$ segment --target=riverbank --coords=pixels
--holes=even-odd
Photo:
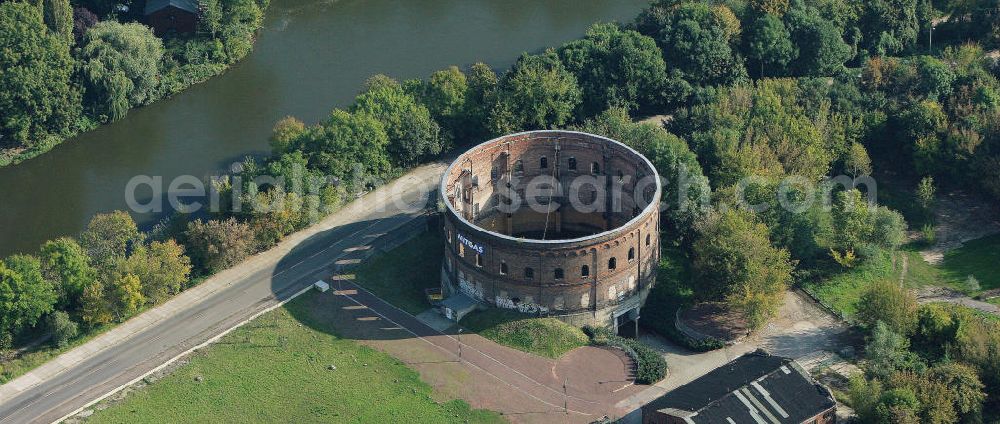
[[[133,177],[145,175],[162,177],[165,184],[180,176],[204,177],[229,172],[231,165],[249,155],[262,157],[270,151],[267,140],[275,122],[290,114],[311,125],[328,118],[332,107],[350,105],[369,77],[380,72],[402,80],[427,77],[432,72],[454,64],[463,68],[480,60],[497,70],[506,68],[523,52],[533,52],[580,37],[594,21],[629,21],[649,2],[642,0],[611,2],[600,0],[513,0],[499,3],[487,0],[430,0],[416,3],[385,0],[322,2],[311,0],[274,0],[269,6],[264,24],[256,39],[253,53],[204,84],[197,84],[170,98],[131,110],[124,119],[83,133],[34,159],[0,169],[0,198],[4,199],[0,215],[0,257],[18,253],[33,253],[47,240],[80,233],[94,214],[128,209],[124,188]],[[163,213],[132,213],[141,228],[151,228]],[[148,201],[149,191],[139,193],[140,201]]]
[[[1,140],[12,128],[0,127],[0,140],[10,147],[0,148],[0,168],[18,164],[45,154],[62,143],[124,118],[130,111],[168,99],[198,84],[220,75],[251,53],[270,0],[220,0],[210,4],[217,9],[214,17],[201,16],[198,31],[187,34],[169,32],[165,35],[153,35],[153,29],[141,23],[131,22],[132,16],[127,14],[117,19],[111,14],[103,21],[87,9],[80,7],[73,11],[76,27],[68,39],[68,66],[82,69],[72,74],[67,82],[70,87],[66,99],[51,100],[53,107],[63,109],[58,117],[66,122],[60,125],[49,122],[31,122],[32,129],[7,140]],[[52,29],[36,37],[43,39],[57,38],[60,45],[54,49],[66,48],[66,38]],[[29,45],[31,37],[14,38],[13,43]],[[11,75],[9,83],[18,88],[21,80]],[[41,67],[53,65],[43,62],[20,64]],[[55,82],[48,82],[50,91],[59,86]],[[124,76],[125,80],[113,80],[112,76]],[[118,62],[131,62],[128,67]],[[125,90],[114,84],[124,84]],[[2,27],[8,24],[0,20]]]

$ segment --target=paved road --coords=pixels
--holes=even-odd
[[[52,422],[144,374],[180,354],[290,296],[319,279],[330,275],[334,263],[345,254],[344,249],[364,244],[366,240],[389,231],[409,221],[420,212],[407,207],[406,202],[414,203],[438,183],[444,166],[437,164],[419,168],[391,184],[368,195],[313,227],[290,237],[279,246],[201,284],[216,284],[220,288],[201,298],[185,299],[184,294],[133,319],[140,321],[155,317],[148,326],[123,336],[108,348],[84,355],[71,351],[45,365],[49,368],[66,366],[54,375],[24,376],[0,388],[0,423]],[[98,338],[107,338],[134,326],[123,325]],[[403,193],[401,202],[383,196],[390,193]],[[88,348],[86,344],[74,350]]]

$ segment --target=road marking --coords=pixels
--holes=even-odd
[[[128,382],[117,387],[54,421],[57,423],[73,416],[125,388],[166,367],[180,358],[185,356],[216,341],[237,328],[258,317],[277,308],[307,292],[312,286],[308,285],[288,298],[266,308],[241,321],[227,329],[203,342],[169,359],[162,364]],[[344,241],[370,229],[376,225],[396,217],[396,216],[374,219],[371,224],[342,238],[330,246],[300,261],[277,273],[273,274],[272,278],[277,276],[298,266],[333,248]],[[76,382],[98,371],[104,370],[115,363],[110,361],[100,366],[93,368],[85,374],[77,377],[50,390],[38,398],[42,399],[47,398],[60,389]],[[45,410],[38,416],[42,416],[79,397],[78,395]],[[35,402],[31,402],[13,411],[7,417],[1,420],[5,422],[12,416],[30,406]],[[394,230],[416,219],[417,215],[407,215],[409,219],[404,220],[389,231]],[[307,271],[311,272],[326,268],[329,264],[324,264]],[[303,279],[301,278],[286,285],[286,289],[292,287]],[[91,386],[107,383],[115,377],[111,377]],[[212,293],[213,295],[223,291],[227,287],[233,286],[230,284]],[[273,295],[256,302],[266,301],[270,298],[278,299]],[[154,336],[149,342],[159,340],[162,336]],[[140,366],[141,363],[128,368],[126,372]],[[243,278],[258,271],[245,273]],[[177,345],[182,346],[188,342],[183,341]],[[226,317],[228,318],[239,313],[239,311]],[[152,325],[144,328],[141,332],[149,329]],[[137,333],[124,340],[132,339]],[[103,349],[95,353],[102,352],[107,349]]]

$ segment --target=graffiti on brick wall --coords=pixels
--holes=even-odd
[[[466,279],[465,279],[463,275],[460,275],[459,287],[462,292],[475,299],[481,300],[484,299],[484,295],[482,287],[480,284],[474,284]]]
[[[529,314],[548,313],[548,308],[531,302],[521,301],[515,302],[511,299],[504,297],[497,297],[495,303],[497,307],[516,310],[522,313]]]

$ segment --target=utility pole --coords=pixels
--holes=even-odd
[[[463,361],[462,360],[462,348],[461,335],[463,331],[463,329],[459,328],[458,333],[458,340],[459,362]]]
[[[564,389],[564,414],[568,415],[568,401],[567,384],[567,380],[568,379],[564,378],[563,391]]]

